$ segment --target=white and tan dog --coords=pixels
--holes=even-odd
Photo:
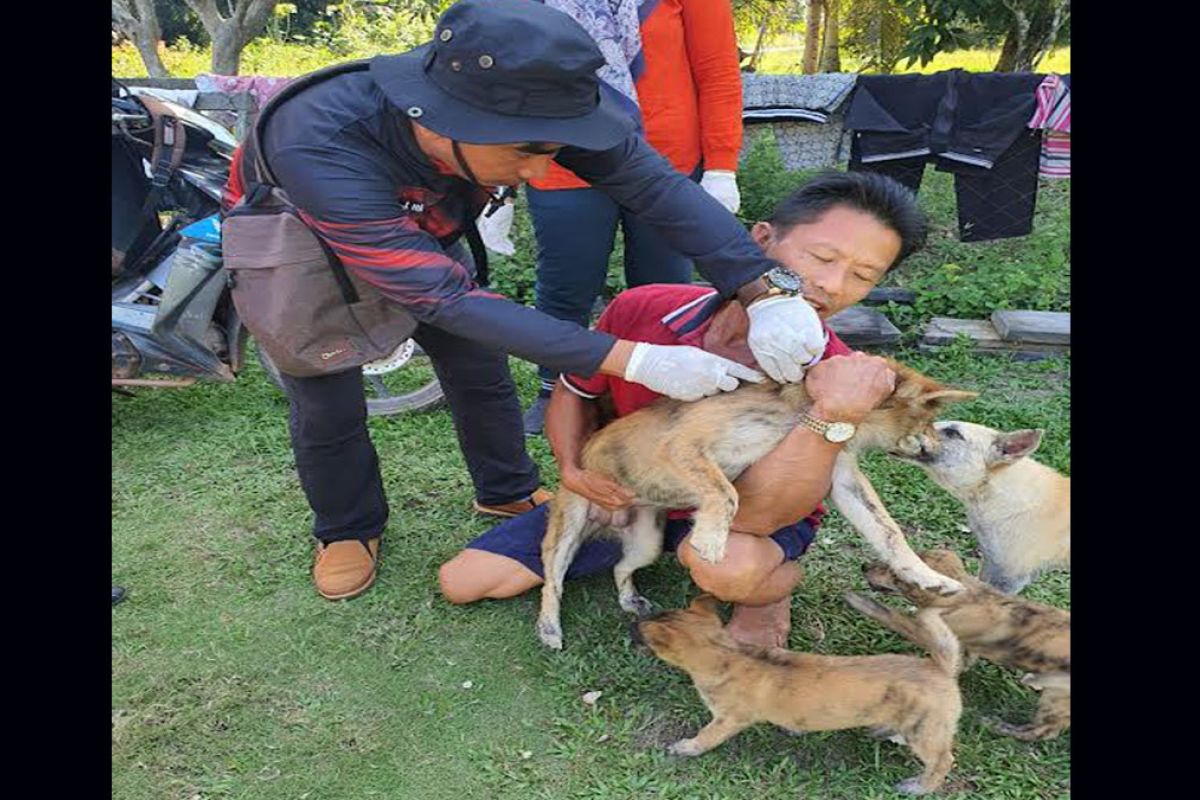
[[[889,454],[920,466],[938,484],[965,504],[970,528],[979,541],[982,555],[981,580],[1007,593],[1018,593],[1042,570],[1053,567],[1070,568],[1070,479],[1029,457],[1039,446],[1043,431],[1031,429],[1003,432],[970,422],[942,421],[933,425],[933,433],[910,437]]]

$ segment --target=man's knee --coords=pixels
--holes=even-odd
[[[486,589],[478,584],[469,580],[469,570],[464,567],[463,553],[461,553],[441,565],[438,572],[439,585],[441,593],[446,600],[453,604],[467,604],[484,598]]]
[[[448,602],[455,604],[465,604],[484,599],[502,599],[517,596],[540,584],[541,578],[517,561],[491,552],[467,548],[439,568],[438,578],[441,592]]]
[[[732,534],[725,557],[719,562],[714,564],[703,560],[687,545],[687,538],[680,546],[680,560],[689,570],[693,580],[699,588],[726,602],[737,602],[753,594],[781,563],[779,554],[766,545],[774,545],[774,542],[749,541],[736,543],[734,537],[743,536],[752,540],[760,538],[741,534]]]

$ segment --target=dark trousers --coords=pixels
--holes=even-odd
[[[955,173],[955,188],[960,242],[984,241],[1028,235],[1032,230],[1036,199],[1041,137],[1041,130],[1024,130],[996,160],[991,169],[945,159],[936,159],[938,171]],[[893,178],[915,192],[919,191],[927,161],[935,157],[925,155],[907,158],[862,163],[856,137],[852,144],[848,170],[877,172]]]
[[[537,243],[535,305],[537,309],[554,317],[587,326],[594,303],[605,287],[617,226],[621,225],[624,232],[624,267],[627,286],[632,287],[653,283],[691,283],[694,264],[668,245],[658,234],[599,190],[588,188],[551,190],[539,190],[527,185],[526,194]],[[558,375],[548,368],[538,367],[543,390],[551,388]],[[697,182],[702,174],[699,169],[690,177]]]
[[[301,485],[315,516],[313,535],[323,541],[379,536],[387,522],[388,510],[376,451],[368,433],[365,391],[360,367],[340,373],[308,378],[282,376],[290,402],[289,430]],[[412,336],[428,355],[445,393],[478,502],[499,505],[530,496],[540,483],[538,469],[526,452],[520,407],[505,353],[422,324]]]
[[[1023,131],[995,162],[990,170],[963,164],[954,165],[940,164],[938,168],[954,172],[960,240],[964,242],[984,241],[1028,235],[1032,231],[1037,192],[1037,182],[1042,132],[1036,129]]]
[[[848,167],[848,171],[873,172],[885,175],[894,179],[909,189],[915,194],[919,193],[928,156],[922,155],[913,157],[867,162],[863,163],[859,143],[862,133],[856,133],[851,140],[851,149]]]

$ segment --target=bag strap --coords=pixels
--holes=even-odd
[[[303,90],[336,76],[352,72],[359,72],[369,68],[369,59],[362,59],[326,67],[304,76],[290,83],[272,97],[260,111],[243,148],[242,161],[242,175],[246,190],[242,203],[247,206],[255,206],[271,195],[273,190],[280,190],[278,182],[266,161],[261,145],[266,122],[279,106]],[[323,238],[314,231],[313,236],[322,249],[345,302],[350,305],[359,302],[360,298],[341,260]],[[247,171],[248,165],[252,172]]]
[[[483,242],[474,218],[468,213],[464,225],[464,235],[475,263],[476,271],[476,281],[481,288],[489,285],[490,274],[487,252]]]
[[[151,188],[141,210],[143,214],[153,213],[172,178],[182,161],[186,145],[186,131],[183,122],[171,113],[167,107],[155,98],[148,96],[138,98],[150,113],[154,124],[154,140],[150,154],[151,174]]]
[[[276,94],[272,96],[260,111],[248,137],[248,145],[252,151],[243,154],[243,176],[245,177],[246,156],[252,156],[251,162],[254,170],[253,182],[278,187],[278,182],[270,169],[262,152],[261,141],[266,123],[279,106],[300,92],[333,77],[353,72],[359,72],[369,69],[371,59],[361,59],[327,67],[305,75],[288,84]]]

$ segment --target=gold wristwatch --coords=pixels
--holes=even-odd
[[[844,443],[853,437],[856,432],[856,426],[848,422],[828,422],[817,418],[804,411],[800,417],[800,423],[810,430],[820,434],[828,441],[832,443]]]

